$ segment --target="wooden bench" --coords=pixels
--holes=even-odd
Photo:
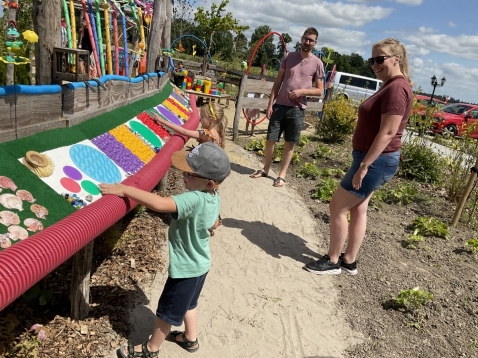
[[[193,94],[197,96],[198,100],[197,102],[198,106],[202,104],[203,102],[203,98],[210,99],[208,100],[213,100],[217,99],[219,104],[221,100],[222,99],[226,100],[226,108],[229,108],[229,102],[231,98],[231,95],[227,94],[219,95],[205,94],[207,93],[200,92],[193,90],[185,90],[186,93]]]

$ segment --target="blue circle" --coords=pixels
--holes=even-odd
[[[99,182],[110,183],[121,182],[121,174],[119,170],[112,160],[100,151],[92,147],[81,144],[77,144],[70,147],[69,154],[74,163],[78,168],[80,170],[91,178]]]

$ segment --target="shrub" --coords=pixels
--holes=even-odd
[[[420,141],[415,140],[411,143],[405,143],[402,148],[402,156],[403,160],[400,165],[399,170],[399,174],[404,177],[413,180],[424,183],[435,184],[440,184],[443,180],[443,170],[446,165],[446,161],[440,154],[435,152]]]
[[[357,107],[351,99],[346,99],[345,96],[339,94],[329,101],[324,103],[322,118],[318,123],[316,130],[316,134],[323,140],[330,143],[340,142],[344,140],[353,133],[356,125]]]

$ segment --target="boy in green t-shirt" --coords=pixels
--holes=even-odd
[[[209,238],[212,232],[219,224],[220,199],[214,188],[226,178],[230,171],[230,162],[224,150],[212,141],[197,145],[192,151],[183,151],[175,152],[172,157],[172,164],[183,172],[183,179],[187,192],[167,198],[161,197],[149,192],[121,184],[99,184],[102,194],[112,194],[122,197],[127,197],[152,210],[159,212],[170,212],[173,219],[168,232],[170,261],[167,280],[158,303],[157,318],[154,331],[149,340],[141,345],[135,346],[130,342],[118,349],[118,355],[124,358],[156,358],[159,354],[159,349],[164,340],[173,341],[189,352],[196,352],[199,348],[197,337],[197,302],[210,266]],[[184,320],[185,332],[176,331],[170,332],[172,325],[180,326]]]

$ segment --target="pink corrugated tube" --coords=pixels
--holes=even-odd
[[[47,228],[16,244],[7,249],[0,252],[0,311],[2,310],[36,283],[59,266],[87,244],[133,209],[137,204],[130,199],[107,195]],[[175,134],[155,157],[136,174],[125,179],[123,183],[148,191],[153,189],[165,174],[171,165],[171,157],[173,153],[183,147],[187,138]],[[195,102],[195,96],[191,95],[191,101],[192,115],[183,127],[190,129],[196,129],[199,123],[199,117]]]

